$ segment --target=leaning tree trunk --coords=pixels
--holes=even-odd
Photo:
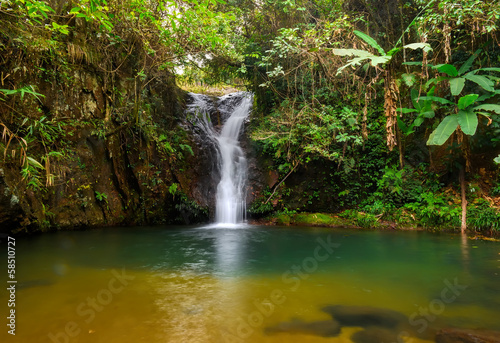
[[[467,225],[466,219],[467,215],[467,206],[466,193],[465,186],[466,188],[465,181],[465,172],[463,167],[461,167],[459,172],[459,176],[461,191],[462,214],[461,223],[461,232],[463,233],[466,231]]]
[[[462,131],[458,131],[458,140],[461,145],[462,152],[464,158],[465,166],[461,165],[459,172],[459,177],[461,192],[462,215],[461,222],[461,232],[464,233],[467,228],[467,207],[466,190],[465,173],[472,171],[472,164],[471,160],[470,147],[468,137],[464,135]]]

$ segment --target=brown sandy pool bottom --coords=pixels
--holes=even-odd
[[[312,262],[318,235],[326,240],[327,231],[290,231],[283,248],[290,260],[281,261],[281,251],[264,248],[275,244],[275,234],[285,235],[288,231],[276,231],[269,237],[259,229],[259,235],[242,237],[226,232],[233,240],[222,241],[236,243],[237,249],[217,248],[217,239],[211,243],[215,248],[210,250],[210,240],[192,241],[190,236],[178,230],[170,233],[188,239],[184,248],[176,251],[175,264],[165,254],[153,259],[155,248],[148,257],[136,251],[131,256],[124,252],[129,239],[106,246],[109,237],[87,249],[90,241],[82,240],[83,248],[77,248],[82,232],[70,234],[74,243],[66,255],[46,243],[28,242],[33,249],[18,261],[18,283],[16,293],[16,335],[14,339],[4,328],[0,334],[2,342],[211,342],[352,342],[351,335],[365,328],[352,325],[342,327],[336,337],[321,337],[313,332],[304,332],[302,324],[333,319],[321,309],[328,305],[362,306],[398,311],[409,318],[399,333],[401,342],[428,343],[434,329],[453,325],[461,327],[499,329],[499,297],[495,260],[499,245],[487,244],[479,255],[481,268],[474,269],[474,248],[463,264],[463,252],[456,238],[425,236],[419,246],[435,239],[447,242],[440,247],[447,252],[434,265],[428,264],[429,257],[409,260],[395,256],[388,258],[389,249],[385,247],[383,253],[372,253],[378,248],[353,249],[353,245],[364,244],[371,239],[358,241],[342,230],[338,237],[339,247],[327,260]],[[394,254],[401,254],[404,249],[397,243],[392,250]],[[178,236],[167,244],[166,250],[178,240]],[[270,335],[269,328],[283,328]],[[147,244],[141,247],[145,255],[149,249]],[[310,244],[304,244],[304,239],[311,235]],[[410,251],[422,251],[403,244]],[[169,241],[169,232],[160,236]],[[404,331],[408,328],[413,331],[409,337]],[[384,235],[370,236],[380,241]],[[423,334],[418,338],[413,335],[420,330]],[[191,230],[193,235],[199,235],[198,230]],[[247,242],[241,245],[238,237]],[[373,250],[366,259],[367,250]],[[91,263],[82,262],[99,258]]]

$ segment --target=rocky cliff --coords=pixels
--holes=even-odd
[[[35,84],[38,93],[45,96],[30,100],[13,97],[1,105],[4,132],[2,144],[4,157],[0,162],[0,225],[3,231],[30,230],[49,227],[70,228],[89,226],[155,223],[168,223],[189,220],[189,215],[183,214],[188,209],[190,202],[182,193],[182,187],[177,188],[178,180],[185,178],[186,156],[191,154],[189,138],[178,124],[182,117],[185,94],[176,87],[173,78],[167,72],[152,76],[148,85],[143,88],[139,106],[129,100],[135,97],[136,79],[125,74],[115,76],[113,94],[105,84],[107,75],[82,67],[73,71],[68,83],[51,82],[34,75],[19,75],[19,79]]]

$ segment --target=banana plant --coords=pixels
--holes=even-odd
[[[475,134],[478,126],[478,115],[489,117],[491,111],[500,114],[500,105],[485,103],[486,100],[500,93],[500,91],[495,89],[495,82],[500,79],[492,75],[481,75],[480,72],[500,72],[500,68],[480,68],[470,71],[473,63],[481,51],[480,48],[476,53],[467,60],[458,70],[455,66],[448,64],[442,64],[431,67],[447,75],[432,79],[427,82],[426,86],[439,83],[445,81],[449,81],[449,90],[452,97],[453,101],[447,99],[442,97],[431,95],[420,97],[420,100],[437,102],[451,114],[445,117],[431,134],[426,145],[443,145],[458,127],[465,134],[471,136]],[[468,94],[460,96],[464,89],[467,81],[474,83],[485,91],[484,95],[480,95],[476,93]]]
[[[342,56],[353,56],[355,57],[347,61],[349,62],[337,70],[337,75],[343,71],[346,68],[350,66],[354,67],[360,65],[362,62],[369,61],[372,66],[385,65],[392,59],[395,54],[403,49],[410,49],[414,50],[419,49],[423,49],[424,52],[428,52],[432,50],[429,44],[425,43],[414,43],[405,45],[401,47],[395,47],[387,52],[370,36],[362,32],[355,30],[354,34],[372,47],[377,50],[378,54],[374,54],[366,50],[354,49],[334,49],[332,50],[335,55]]]
[[[426,118],[434,118],[435,114],[433,107],[432,101],[428,100],[422,99],[424,97],[419,97],[419,92],[415,89],[411,89],[410,93],[412,102],[414,108],[398,108],[397,110],[403,114],[414,113],[418,115],[411,124],[408,125],[407,126],[399,114],[397,120],[398,126],[402,133],[407,136],[414,132],[414,128],[420,126],[424,122]],[[434,96],[435,87],[433,87],[427,92],[427,96]]]
[[[390,151],[397,145],[398,136],[395,131],[395,128],[398,116],[396,107],[397,99],[396,91],[397,87],[395,81],[391,68],[390,62],[395,54],[404,49],[423,49],[425,53],[432,50],[429,44],[425,43],[416,43],[400,46],[404,33],[392,49],[387,52],[371,37],[364,33],[356,30],[353,32],[361,39],[378,52],[378,55],[365,50],[353,49],[333,49],[333,53],[340,56],[354,56],[343,66],[337,69],[337,75],[350,66],[354,67],[368,61],[373,67],[380,68],[379,64],[385,72],[384,83],[385,92],[384,101],[384,108],[387,119],[386,132],[386,140]],[[400,156],[403,154],[400,147]],[[400,159],[402,166],[403,164],[402,159]],[[405,32],[406,33],[411,25],[410,25]]]
[[[354,33],[355,34],[373,48],[380,54],[376,55],[364,50],[352,49],[333,49],[333,53],[340,56],[354,56],[348,63],[337,70],[337,75],[342,72],[342,70],[350,66],[354,67],[360,64],[364,61],[369,60],[371,65],[375,67],[381,64],[383,66],[390,62],[395,54],[403,49],[407,49],[408,48],[414,50],[419,49],[423,49],[424,52],[428,52],[432,50],[431,46],[426,43],[414,43],[402,46],[402,48],[400,45],[403,40],[404,35],[408,33],[412,26],[416,25],[417,21],[421,14],[423,14],[425,10],[434,5],[434,0],[430,0],[427,4],[412,21],[401,35],[400,37],[392,49],[386,52],[380,46],[372,37],[362,32],[355,30]]]

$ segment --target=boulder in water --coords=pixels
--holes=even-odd
[[[304,322],[300,320],[293,320],[290,322],[284,322],[280,323],[275,326],[266,328],[264,330],[266,334],[285,333],[291,333],[313,335],[323,337],[333,337],[337,336],[340,332],[341,328],[340,324],[334,320],[330,320],[310,322]]]
[[[440,329],[436,334],[435,341],[437,343],[500,343],[500,332],[496,331],[480,330],[475,330],[452,328]]]
[[[18,283],[16,287],[18,289],[24,289],[36,287],[45,286],[49,286],[54,284],[54,281],[53,281],[46,279],[35,279],[33,280],[23,281]]]
[[[355,343],[388,343],[399,342],[398,337],[398,333],[392,330],[387,329],[378,327],[369,327],[364,330],[356,332],[351,336],[351,340]]]
[[[371,327],[376,326],[384,328],[393,329],[397,328],[404,324],[408,324],[408,318],[403,314],[394,310],[364,306],[350,306],[337,305],[333,306],[326,306],[321,310],[331,315],[333,319],[339,322],[343,326]]]

